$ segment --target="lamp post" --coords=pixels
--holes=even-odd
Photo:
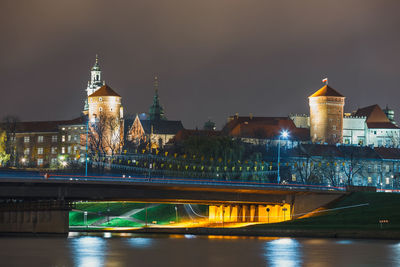
[[[177,206],[175,205],[176,221],[177,224],[178,222],[178,215]]]
[[[88,162],[88,140],[89,124],[89,117],[87,118],[86,127],[86,144],[85,161],[85,176],[87,176]]]
[[[279,136],[278,141],[278,159],[277,166],[278,164],[277,169],[277,182],[279,185],[280,181],[280,143],[282,138],[284,139],[288,138],[289,134],[288,131],[284,130],[283,130]]]

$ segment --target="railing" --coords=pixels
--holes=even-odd
[[[54,180],[70,182],[77,182],[81,181],[88,182],[107,182],[120,183],[122,182],[156,184],[173,185],[195,185],[202,186],[225,187],[243,187],[255,189],[256,188],[274,189],[285,190],[313,190],[336,191],[346,191],[346,187],[340,187],[321,185],[288,184],[281,184],[260,182],[238,181],[229,181],[217,179],[199,179],[175,177],[143,177],[137,176],[133,177],[119,176],[85,176],[79,175],[57,174],[49,174],[44,174],[30,175],[15,177],[16,178],[23,179],[55,181]]]

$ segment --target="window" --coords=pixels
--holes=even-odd
[[[39,166],[43,165],[43,159],[37,159],[37,165]]]
[[[51,164],[57,164],[58,161],[57,158],[52,158],[51,160]]]
[[[74,135],[74,141],[78,141],[78,135]]]
[[[368,165],[368,172],[371,173],[372,171],[372,165]]]
[[[43,142],[43,136],[38,136],[38,142],[41,143]]]
[[[378,139],[378,145],[380,148],[383,144],[382,139]]]
[[[336,125],[334,125],[332,126],[333,130],[336,130]]]
[[[61,151],[62,149],[62,154],[65,154],[65,147],[62,147]]]
[[[43,148],[38,148],[38,155],[42,155],[43,153]]]
[[[30,148],[25,148],[24,150],[24,154],[25,156],[29,155],[30,151]]]
[[[99,111],[102,112],[103,108],[101,107],[99,107]]]
[[[68,154],[72,153],[71,152],[71,146],[68,146]]]
[[[71,135],[68,135],[68,142],[72,141],[71,140]]]
[[[53,135],[52,137],[52,141],[53,143],[57,142],[57,138],[58,140],[57,135]]]
[[[385,178],[385,182],[387,186],[388,185],[390,184],[390,178],[386,177],[388,178]]]
[[[368,184],[372,184],[372,177],[368,177]]]
[[[99,97],[99,101],[102,101],[102,97]]]
[[[62,135],[62,142],[65,142],[66,138],[65,140],[65,135]]]
[[[30,141],[30,137],[29,136],[25,136],[24,139],[24,143],[29,143]]]
[[[386,165],[385,167],[385,171],[388,172],[390,171],[390,169],[389,165]]]
[[[57,154],[57,147],[52,147],[51,150],[52,155],[53,154]]]
[[[378,164],[377,167],[377,172],[381,172],[381,165]]]
[[[294,174],[292,174],[292,181],[295,182],[296,180],[296,175]]]

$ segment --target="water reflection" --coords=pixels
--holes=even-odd
[[[83,267],[95,267],[104,266],[105,255],[106,253],[106,240],[100,237],[92,236],[88,236],[84,237],[75,238],[71,239],[72,252],[74,261],[76,266]]]
[[[151,247],[153,239],[152,238],[134,237],[136,238],[131,238],[127,239],[127,241],[130,246],[134,248],[146,248]]]
[[[392,250],[392,254],[393,262],[396,266],[400,266],[400,243],[397,243],[391,246]]]
[[[341,240],[339,241],[338,241],[335,243],[345,245],[351,244],[354,242],[350,240]]]
[[[282,238],[265,243],[265,256],[269,267],[270,266],[283,266],[287,267],[296,266],[300,266],[302,262],[301,252],[300,251],[301,245],[297,240],[288,238]]]

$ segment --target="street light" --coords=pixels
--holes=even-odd
[[[178,223],[178,215],[177,206],[175,205],[176,219],[176,223]]]
[[[279,136],[278,141],[278,155],[277,178],[277,182],[279,185],[280,181],[280,145],[281,139],[287,139],[289,136],[289,132],[287,130],[283,130]]]

